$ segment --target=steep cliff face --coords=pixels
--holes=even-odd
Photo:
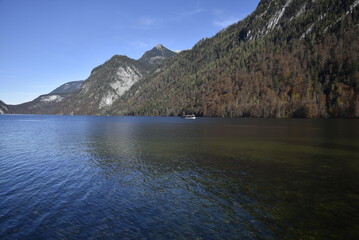
[[[6,104],[0,100],[0,114],[4,114],[8,113],[8,108]]]
[[[116,100],[120,98],[132,85],[156,69],[163,60],[172,56],[174,53],[161,45],[158,45],[151,50],[146,52],[140,60],[135,60],[125,56],[117,55],[114,56],[103,64],[93,69],[89,77],[84,81],[77,81],[65,83],[48,94],[42,95],[32,101],[18,105],[11,106],[11,113],[42,114],[78,114],[89,115],[108,114],[108,110]]]
[[[136,82],[143,77],[148,75],[150,68],[148,65],[129,58],[125,56],[115,55],[108,61],[92,70],[91,74],[88,79],[84,82],[79,90],[60,104],[54,109],[55,113],[64,114],[106,114],[106,110],[115,101]]]
[[[177,115],[183,112],[193,112],[202,116],[297,117],[359,117],[358,95],[359,83],[358,63],[359,41],[359,19],[358,0],[262,0],[255,11],[245,19],[223,30],[213,37],[199,41],[191,50],[182,52],[177,56],[164,63],[160,70],[135,84],[111,109],[114,115]]]
[[[304,0],[264,0],[266,1],[261,1],[256,10],[247,20],[246,24],[243,28],[241,34],[241,38],[248,40],[256,39],[265,36],[275,30],[280,30],[286,36],[293,38],[304,38],[312,33],[315,34],[324,35],[330,33],[337,24],[344,19],[347,15],[352,14],[355,9],[359,4],[358,0]]]

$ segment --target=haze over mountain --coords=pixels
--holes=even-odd
[[[245,19],[223,30],[211,38],[201,40],[191,49],[177,54],[159,45],[144,54],[139,60],[117,55],[93,70],[90,76],[78,90],[64,97],[60,95],[43,96],[24,108],[12,107],[10,112],[21,113],[82,114],[139,115],[179,115],[183,113],[194,113],[201,116],[256,117],[359,117],[358,94],[359,89],[358,54],[359,50],[358,41],[359,31],[358,10],[359,0],[262,0],[255,11]],[[46,101],[47,97],[53,100],[50,106],[38,108],[32,106]]]
[[[74,81],[66,83],[57,88],[51,92],[49,93],[52,94],[67,94],[72,93],[81,88],[84,81],[80,80],[82,81]]]
[[[80,89],[84,81],[75,81],[69,82],[64,84],[47,94],[42,95],[33,100],[32,101],[17,105],[7,105],[7,113],[30,114],[46,114],[55,113],[54,110],[55,108],[60,102],[69,97],[78,90]]]

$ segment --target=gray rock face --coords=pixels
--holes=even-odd
[[[140,60],[136,60],[120,55],[115,55],[110,59],[101,65],[93,69],[89,77],[84,81],[75,81],[66,83],[60,86],[48,94],[42,95],[32,101],[25,103],[11,106],[11,113],[52,114],[77,114],[90,115],[107,114],[107,109],[137,82],[155,70],[162,61],[167,58],[176,54],[161,45],[158,45],[151,50],[146,52]]]
[[[0,114],[4,114],[8,113],[8,108],[6,104],[2,101],[0,99]]]
[[[58,114],[89,114],[93,115],[100,114],[106,114],[106,109],[112,105],[115,101],[121,97],[123,93],[127,91],[131,86],[144,76],[147,76],[151,68],[148,64],[134,60],[125,56],[116,55],[103,64],[93,69],[89,78],[84,81],[80,89],[74,94],[67,98],[57,107],[56,112]]]

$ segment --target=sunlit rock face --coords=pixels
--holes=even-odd
[[[8,111],[7,105],[3,102],[0,100],[0,114],[6,114]]]
[[[18,105],[13,107],[13,113],[35,113],[58,114],[70,114],[99,115],[107,114],[107,109],[111,107],[117,100],[137,82],[152,72],[156,71],[159,65],[163,60],[176,54],[161,45],[157,45],[151,50],[146,52],[139,60],[135,60],[122,55],[115,55],[103,64],[93,69],[89,77],[83,81],[76,81],[65,83],[48,94],[39,97],[30,102]]]
[[[177,54],[160,45],[156,45],[152,50],[146,52],[138,61],[122,55],[115,55],[103,64],[93,69],[90,75],[82,84],[79,90],[74,94],[63,102],[57,110],[57,113],[62,114],[107,114],[107,110],[137,82],[156,70],[159,65],[163,60]]]

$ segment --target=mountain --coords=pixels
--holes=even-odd
[[[10,113],[21,114],[57,114],[54,110],[59,103],[63,101],[70,96],[75,92],[80,89],[84,81],[75,81],[69,82],[64,84],[52,91],[48,94],[41,95],[32,101],[16,105],[9,105],[8,108]]]
[[[6,104],[0,100],[0,114],[4,114],[8,113],[8,108]]]
[[[146,63],[142,62],[120,55],[115,55],[103,64],[93,69],[90,76],[83,83],[81,87],[76,94],[71,95],[71,96],[63,101],[54,109],[56,114],[83,114],[87,115],[106,114],[106,109],[136,82],[150,73],[151,66]]]
[[[93,69],[89,77],[84,81],[76,81],[65,83],[48,94],[42,95],[32,101],[18,105],[10,106],[11,113],[40,114],[78,114],[89,115],[108,114],[107,109],[118,99],[135,83],[155,70],[163,60],[177,54],[160,45],[158,45],[152,49],[146,52],[138,61],[121,55],[115,55],[110,59],[101,65]]]
[[[177,54],[159,45],[147,52],[137,61],[124,56],[116,55],[103,64],[95,68],[78,89],[69,94],[53,94],[43,95],[31,102],[16,106],[9,106],[10,112],[23,113],[114,115],[179,115],[183,113],[194,113],[200,116],[251,117],[265,117],[284,118],[301,117],[314,118],[359,117],[359,40],[359,0],[262,0],[255,11],[244,19],[224,29],[211,38],[202,39],[189,50],[184,50]]]
[[[255,11],[243,20],[223,30],[211,38],[201,40],[190,50],[184,51],[164,62],[160,69],[137,82],[113,104],[109,111],[112,115],[178,115],[184,112],[205,116],[252,117],[307,117],[311,118],[328,117],[359,117],[359,111],[359,63],[358,59],[359,47],[359,19],[358,0],[262,0]]]
[[[31,101],[24,103],[16,105],[8,105],[9,113],[14,114],[56,114],[53,110],[59,103],[65,99],[69,95],[44,94],[46,95],[41,95],[35,99]]]
[[[174,52],[168,49],[167,48],[160,44],[158,44],[152,49],[144,53],[144,54],[139,60],[139,61],[147,63],[151,65],[158,65],[162,63],[162,61],[175,55],[176,55],[176,52]]]
[[[82,85],[84,81],[71,81],[73,82],[69,82],[62,85],[51,92],[49,93],[54,95],[57,94],[67,94],[72,93],[81,88]]]

